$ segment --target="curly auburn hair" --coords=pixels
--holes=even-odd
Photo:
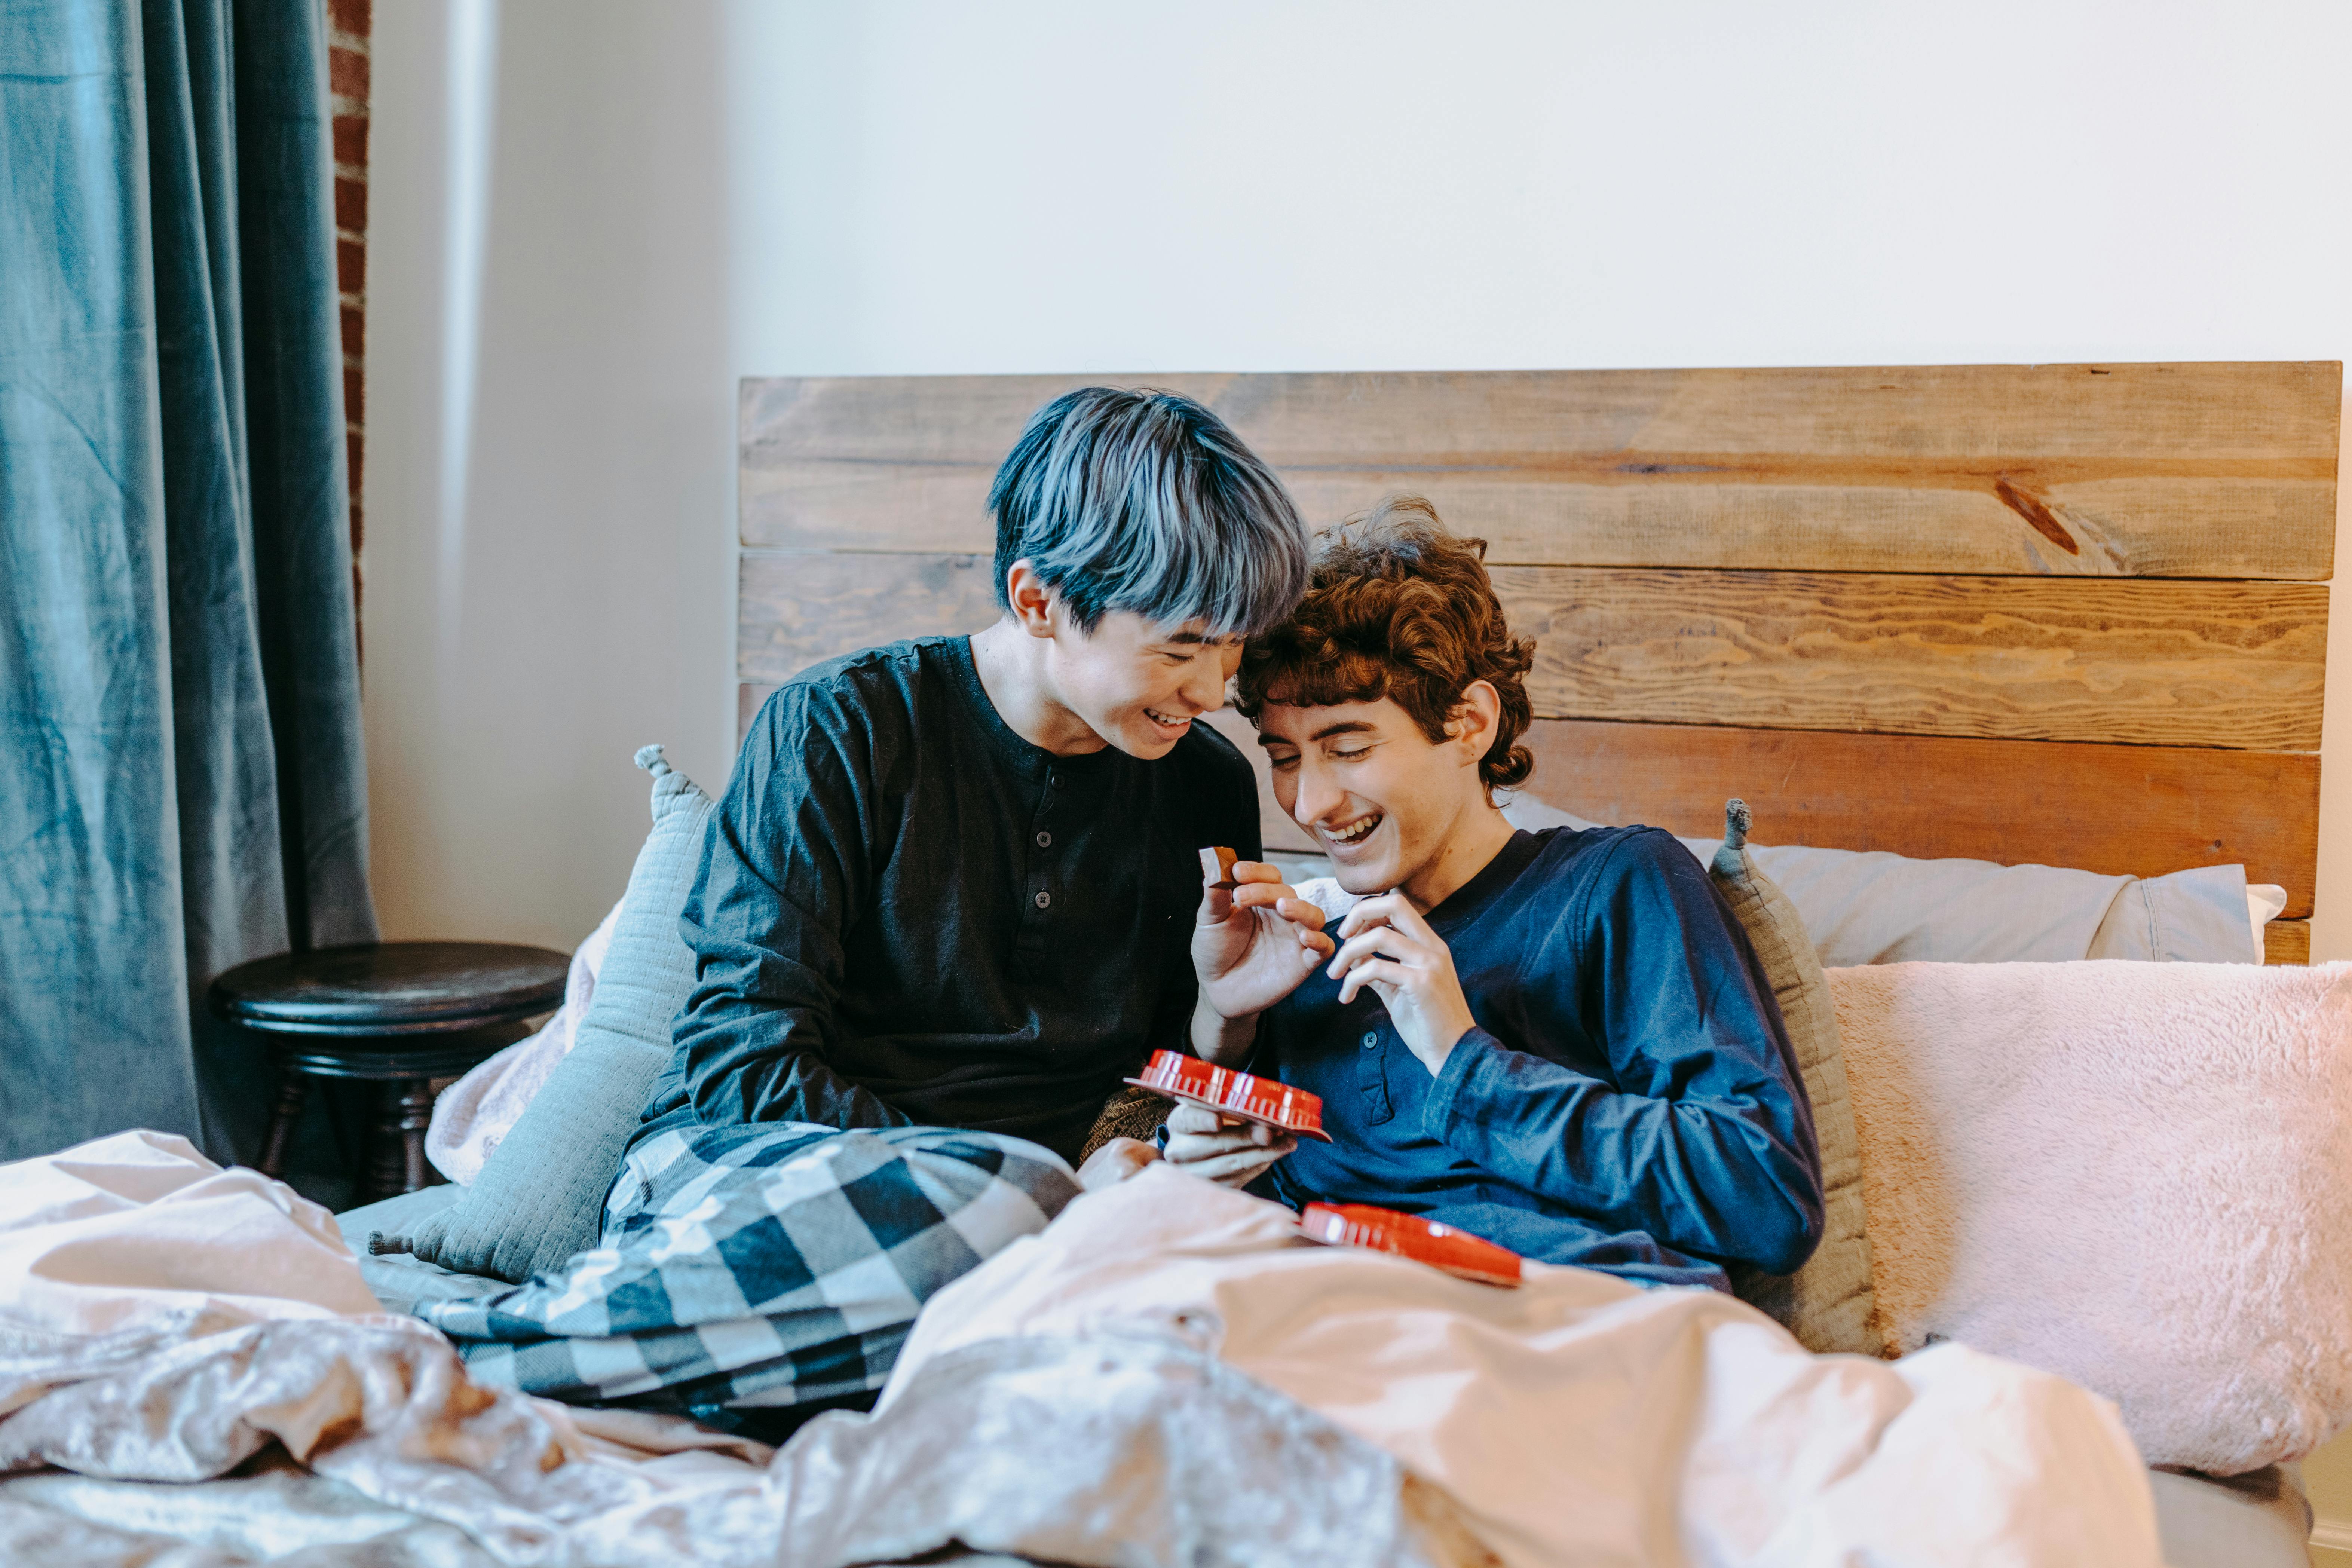
[[[1446,724],[1473,681],[1487,680],[1500,697],[1500,720],[1493,743],[1479,765],[1487,787],[1516,787],[1533,771],[1532,753],[1516,742],[1531,723],[1532,712],[1523,679],[1533,664],[1534,640],[1512,633],[1483,563],[1486,542],[1448,533],[1430,502],[1419,497],[1391,497],[1363,516],[1318,533],[1308,592],[1286,622],[1246,643],[1238,675],[1238,710],[1255,721],[1267,702],[1315,707],[1393,699],[1434,744],[1446,739]]]

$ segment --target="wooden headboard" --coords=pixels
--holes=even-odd
[[[746,721],[774,685],[815,660],[901,637],[975,630],[993,619],[987,484],[1031,411],[1065,389],[1097,384],[1169,387],[1211,405],[1281,473],[1313,525],[1337,521],[1395,492],[1424,494],[1455,531],[1480,536],[1516,626],[1537,636],[1533,795],[1588,816],[1715,835],[1727,795],[1752,803],[1761,840],[2150,875],[2231,861],[2289,892],[2270,943],[2273,962],[2306,960],[2316,852],[2322,690],[2335,521],[2341,369],[2335,362],[1679,371],[752,379],[741,385],[739,695]],[[1269,847],[1312,846],[1264,792]]]

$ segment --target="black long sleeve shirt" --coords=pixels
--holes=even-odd
[[[929,1123],[1024,1136],[1073,1160],[1105,1100],[1157,1047],[1183,1048],[1196,992],[1187,946],[1200,897],[1199,847],[1226,844],[1253,858],[1260,851],[1253,772],[1229,742],[1200,723],[1163,759],[1147,763],[1114,750],[1057,758],[1007,727],[982,689],[965,637],[900,642],[814,667],[774,693],[755,720],[713,824],[680,928],[698,962],[698,984],[676,1022],[674,1058],[653,1089],[637,1138],[674,1126],[798,1121],[847,1128]]]
[[[1307,1142],[1271,1172],[1265,1187],[1286,1202],[1369,1203],[1427,1215],[1539,1259],[1601,1269],[1647,1282],[1727,1288],[1725,1261],[1790,1272],[1814,1249],[1824,1224],[1821,1165],[1809,1102],[1773,993],[1744,931],[1703,868],[1675,839],[1654,828],[1517,833],[1489,865],[1426,917],[1448,947],[1475,1023],[1433,1077],[1406,1047],[1370,987],[1343,1007],[1337,984],[1318,970],[1264,1018],[1253,1068],[1322,1095],[1329,1145]]]

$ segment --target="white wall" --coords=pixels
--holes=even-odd
[[[401,0],[376,11],[365,633],[375,878],[386,931],[574,942],[617,895],[646,819],[643,778],[624,759],[650,738],[715,788],[731,758],[732,382],[746,374],[1559,367],[2352,357],[2351,10],[2327,0],[2256,5],[1377,5],[1360,0],[1196,0],[1191,5]],[[2315,954],[2352,956],[2352,601],[2337,594]],[[470,253],[481,256],[477,330],[467,330]],[[478,232],[467,225],[469,169],[487,183]]]
[[[385,933],[522,940],[571,948],[616,900],[647,823],[646,777],[628,764],[637,744],[662,740],[675,763],[717,785],[731,762],[732,453],[722,30],[709,5],[404,0],[376,10],[370,249],[363,629],[374,881]]]
[[[624,877],[644,794],[625,753],[648,738],[715,786],[729,761],[732,387],[740,374],[1233,370],[2352,357],[2352,99],[2340,90],[2352,12],[2323,0],[2247,7],[2039,4],[2004,6],[1413,5],[1223,0],[1190,6],[409,0],[378,13],[371,305],[367,669],[378,884],[388,930],[576,940]],[[451,243],[450,55],[470,23],[494,37],[476,389],[463,506],[443,509]],[[2316,951],[2352,957],[2352,759],[2329,764]],[[2337,637],[2328,753],[2345,751],[2352,636]]]

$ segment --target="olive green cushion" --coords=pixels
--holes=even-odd
[[[681,910],[698,868],[713,802],[690,779],[668,767],[656,745],[639,751],[636,764],[653,773],[651,831],[635,861],[591,1002],[570,1050],[458,1201],[402,1233],[371,1235],[368,1247],[376,1254],[405,1252],[450,1270],[520,1282],[599,1244],[605,1199],[655,1080],[670,1058],[672,1023],[696,981],[696,959],[678,931]]]
[[[1747,934],[1774,989],[1811,1104],[1822,1165],[1825,1208],[1824,1237],[1812,1256],[1794,1275],[1777,1276],[1741,1267],[1731,1270],[1736,1294],[1781,1321],[1809,1350],[1877,1355],[1883,1348],[1873,1323],[1872,1251],[1867,1238],[1858,1141],[1835,1015],[1821,963],[1791,900],[1759,869],[1746,843],[1751,816],[1744,801],[1727,804],[1727,834],[1708,869]]]

